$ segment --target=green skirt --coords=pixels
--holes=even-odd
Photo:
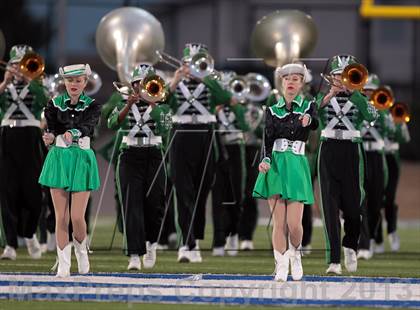
[[[91,191],[99,189],[100,182],[97,163],[95,155],[92,149],[82,149],[77,146],[71,146],[67,148],[53,146],[49,151],[44,163],[42,171],[39,178],[39,183],[42,185],[53,188],[61,188],[69,192]]]
[[[266,199],[274,195],[279,195],[281,199],[301,202],[305,204],[313,204],[314,200],[310,169],[307,158],[303,155],[296,155],[290,151],[282,152],[273,151],[272,156],[271,167],[267,173],[259,173],[253,192],[253,197]]]

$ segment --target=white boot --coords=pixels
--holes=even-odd
[[[178,257],[177,261],[181,263],[189,263],[190,261],[190,252],[188,246],[183,246],[179,248],[178,253]]]
[[[238,254],[239,244],[239,239],[238,234],[234,234],[236,235],[230,235],[226,238],[226,242],[225,249],[228,255],[231,256],[235,256]]]
[[[242,242],[241,240],[240,249],[242,250],[249,251],[254,250],[254,245],[252,240],[243,240]]]
[[[156,262],[156,255],[157,243],[155,243],[151,244],[148,240],[146,243],[146,252],[147,252],[143,257],[143,264],[144,268],[148,269],[149,268],[153,268]]]
[[[200,241],[196,240],[196,245],[193,249],[189,251],[189,256],[191,264],[192,263],[202,263],[202,259],[201,252],[199,246],[199,242]]]
[[[288,255],[289,253],[287,251],[283,254],[273,249],[275,260],[276,265],[275,270],[275,275],[274,279],[275,281],[279,281],[286,282],[289,271],[289,259]]]
[[[346,268],[348,272],[356,272],[357,270],[357,257],[356,253],[353,249],[345,247],[343,247],[344,255],[344,263]]]
[[[90,266],[88,257],[87,238],[87,237],[80,243],[78,242],[74,236],[73,237],[74,250],[78,265],[78,270],[79,274],[86,274],[89,272]]]
[[[290,249],[288,250],[289,254],[290,262],[291,273],[293,280],[298,281],[302,279],[303,275],[303,269],[301,259],[301,245],[300,247],[296,248],[292,245],[290,245]]]
[[[57,245],[58,264],[58,268],[56,276],[61,278],[68,277],[70,276],[71,258],[71,248],[72,244],[70,242],[69,245],[68,243],[62,251]]]
[[[130,270],[141,270],[141,263],[139,255],[135,254],[131,254],[129,259],[129,263],[127,269]]]
[[[0,259],[16,260],[17,255],[16,250],[16,249],[8,245],[6,245],[2,254],[0,257]]]
[[[393,232],[388,235],[389,242],[390,244],[390,248],[392,252],[396,252],[399,251],[400,247],[400,238],[396,232]]]
[[[25,238],[24,237],[25,241],[29,255],[34,259],[40,259],[42,254],[41,247],[37,238],[34,234],[32,238]]]
[[[223,257],[225,254],[225,250],[223,246],[219,247],[214,247],[212,251],[212,256],[219,257]]]
[[[382,243],[375,243],[374,250],[373,249],[374,254],[381,254],[385,252],[385,249],[383,241]]]
[[[331,263],[327,269],[326,272],[328,274],[332,274],[341,275],[342,273],[342,271],[341,264],[337,263]]]

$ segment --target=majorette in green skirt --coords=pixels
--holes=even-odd
[[[313,204],[314,200],[310,169],[307,159],[305,155],[298,155],[289,150],[283,152],[275,151],[272,152],[271,166],[267,173],[259,173],[253,192],[253,197],[258,198],[266,199],[274,195],[279,195],[281,199],[301,202],[305,204]]]
[[[44,164],[39,180],[39,183],[45,186],[53,188],[61,188],[69,192],[76,192],[97,190],[100,186],[100,182],[97,163],[94,151],[90,148],[86,149],[81,148],[78,144],[73,144],[67,147],[54,146],[50,149],[46,158]]]

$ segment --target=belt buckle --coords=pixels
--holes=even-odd
[[[340,140],[342,140],[344,137],[344,131],[340,129],[337,129],[335,133],[335,137]]]
[[[198,123],[198,118],[197,114],[193,113],[195,114],[192,114],[191,119],[192,119],[192,123],[194,124]]]

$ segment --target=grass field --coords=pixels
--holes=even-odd
[[[212,257],[210,248],[212,236],[211,227],[206,231],[206,238],[200,245],[202,249],[203,264],[180,264],[176,262],[177,251],[170,251],[158,252],[158,259],[155,268],[140,271],[146,273],[177,273],[200,274],[204,273],[223,274],[271,274],[274,267],[273,257],[269,245],[269,241],[265,227],[259,226],[255,236],[256,250],[251,252],[240,252],[237,257]],[[351,275],[360,276],[385,277],[420,277],[420,227],[406,228],[398,230],[401,237],[401,250],[397,253],[390,253],[386,244],[387,253],[374,256],[370,261],[359,261],[359,270]],[[109,250],[113,226],[111,222],[103,221],[98,224],[94,233],[92,245],[93,253],[90,257],[92,272],[127,272],[127,258],[122,253],[122,236],[117,233],[113,248]],[[192,309],[207,309],[211,306],[186,305],[120,304],[113,303],[65,302],[44,302],[0,301],[0,309],[88,309],[135,309],[139,308],[144,309]],[[0,272],[49,272],[55,261],[55,253],[48,253],[39,260],[30,259],[25,249],[19,249],[17,261],[0,261]],[[309,275],[325,275],[326,269],[323,232],[321,228],[315,227],[312,245],[314,249],[312,254],[303,258],[304,274]],[[76,272],[77,265],[73,254],[72,271]],[[345,272],[343,267],[343,275],[350,275]],[[234,306],[228,309],[236,309]]]

